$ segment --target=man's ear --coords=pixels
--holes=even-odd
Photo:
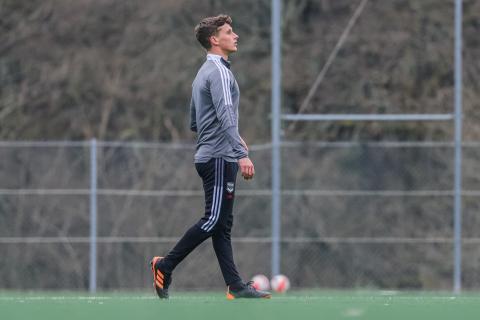
[[[214,35],[212,35],[209,39],[212,46],[214,45],[218,45],[219,43],[219,42],[216,36]]]

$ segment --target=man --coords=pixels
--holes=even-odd
[[[196,38],[207,51],[207,58],[197,74],[192,86],[192,96],[190,105],[191,129],[198,134],[195,158],[195,166],[199,175],[202,179],[205,196],[205,215],[188,230],[166,257],[154,257],[151,262],[155,290],[160,298],[168,298],[168,289],[172,279],[172,271],[187,255],[206,239],[211,237],[213,245],[227,288],[227,298],[271,298],[270,292],[256,291],[251,282],[243,283],[234,262],[231,243],[232,214],[236,176],[239,167],[244,180],[252,179],[255,173],[253,164],[248,157],[248,147],[239,134],[238,125],[239,87],[230,69],[229,55],[237,51],[238,36],[233,32],[231,18],[226,15],[204,18],[195,29]]]

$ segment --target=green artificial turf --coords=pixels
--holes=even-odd
[[[58,319],[84,319],[88,320],[97,319],[195,319],[221,320],[286,319],[367,319],[371,320],[390,319],[453,319],[457,320],[480,319],[480,294],[469,294],[455,295],[447,293],[413,293],[341,291],[299,291],[281,295],[274,295],[270,300],[242,300],[226,301],[224,293],[218,292],[173,293],[168,301],[161,301],[151,294],[103,293],[92,296],[85,294],[58,292],[41,293],[5,292],[0,293],[0,319],[10,320],[19,319],[51,320]]]

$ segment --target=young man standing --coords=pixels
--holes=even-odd
[[[239,87],[230,69],[229,55],[237,51],[238,36],[233,32],[231,18],[226,15],[204,18],[195,29],[196,38],[207,51],[207,57],[197,74],[192,86],[192,95],[190,107],[191,119],[191,130],[198,133],[195,160],[195,167],[202,180],[205,194],[205,214],[197,223],[192,226],[165,257],[154,257],[151,262],[155,290],[160,298],[168,298],[168,288],[171,283],[173,270],[187,255],[206,239],[211,237],[213,245],[227,288],[227,298],[271,298],[270,292],[256,291],[250,282],[245,284],[240,277],[234,262],[231,243],[232,214],[236,177],[239,167],[244,180],[252,179],[255,173],[253,164],[248,157],[248,147],[238,133],[238,123]]]

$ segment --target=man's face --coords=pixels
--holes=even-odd
[[[239,37],[238,35],[234,33],[232,27],[228,24],[224,24],[224,25],[218,28],[218,30],[217,35],[213,36],[212,44],[214,44],[218,45],[221,50],[227,53],[237,52],[237,41]]]

